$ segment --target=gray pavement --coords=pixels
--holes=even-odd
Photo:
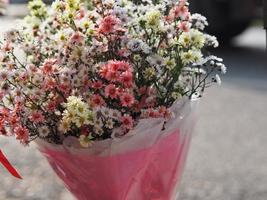
[[[221,87],[216,86],[207,90],[205,97],[201,101],[199,111],[199,119],[192,142],[187,164],[181,186],[180,200],[267,200],[267,194],[267,74],[267,67],[264,61],[265,37],[262,28],[249,28],[243,35],[236,39],[234,46],[217,50],[216,53],[224,58],[228,68],[228,72]],[[13,179],[0,165],[0,199],[7,200],[73,200],[73,198],[56,177],[44,159],[38,152],[33,144],[30,148],[21,147],[15,140],[0,138],[0,145],[12,162],[20,171],[24,179],[20,181]],[[14,21],[0,18],[0,31],[14,25]]]

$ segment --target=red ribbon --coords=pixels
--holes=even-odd
[[[22,179],[22,178],[17,171],[10,163],[0,149],[0,163],[2,163],[2,164],[10,173],[11,174],[15,177],[21,179]]]

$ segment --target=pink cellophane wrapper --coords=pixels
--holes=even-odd
[[[117,139],[112,139],[96,142],[88,149],[81,149],[76,138],[66,138],[62,145],[57,145],[49,144],[39,140],[37,143],[40,150],[44,155],[56,173],[63,181],[66,186],[78,200],[175,200],[177,197],[178,186],[184,166],[192,132],[195,122],[195,116],[192,101],[186,100],[181,100],[172,107],[175,117],[166,123],[165,130],[162,130],[164,119],[143,119],[138,124],[128,135]]]

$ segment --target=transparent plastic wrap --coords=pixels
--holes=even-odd
[[[138,124],[128,135],[121,138],[107,140],[96,142],[88,149],[81,149],[76,138],[66,138],[62,145],[53,145],[40,140],[36,141],[40,150],[47,159],[54,170],[77,199],[82,200],[175,200],[177,197],[178,187],[185,162],[195,121],[195,111],[196,103],[188,100],[181,100],[173,105],[172,110],[176,116],[165,124],[163,119],[143,119]]]

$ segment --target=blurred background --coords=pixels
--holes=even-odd
[[[180,200],[267,200],[267,194],[267,82],[266,47],[265,32],[263,28],[262,13],[262,4],[260,0],[191,0],[191,10],[204,14],[208,18],[210,25],[208,31],[218,37],[221,43],[220,48],[212,52],[223,58],[229,72],[223,77],[223,85],[210,88],[200,103],[198,114],[199,118],[193,139],[181,187]],[[23,177],[22,181],[13,178],[0,165],[0,200],[74,200],[56,177],[42,156],[36,150],[34,145],[25,148],[17,144],[17,142],[6,138],[0,138],[0,149],[4,150],[7,156],[20,172]],[[16,20],[27,14],[26,0],[12,0],[9,4],[4,0],[0,0],[0,33],[16,25]]]

